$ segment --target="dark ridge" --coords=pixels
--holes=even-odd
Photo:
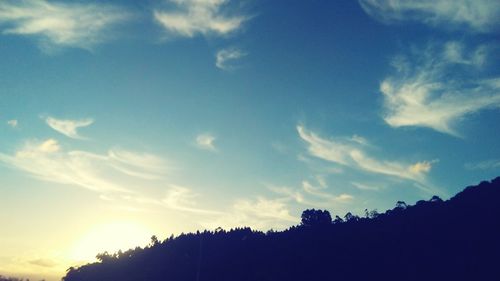
[[[452,280],[489,281],[500,280],[500,176],[490,182],[482,182],[476,186],[469,186],[446,202],[435,196],[427,201],[421,200],[411,207],[399,200],[395,208],[379,214],[375,211],[367,212],[364,218],[347,213],[343,219],[337,216],[332,220],[329,212],[317,210],[304,210],[301,224],[280,232],[269,231],[265,233],[245,228],[240,228],[227,231],[219,229],[214,232],[208,231],[186,234],[160,241],[154,236],[149,246],[116,253],[112,255],[105,253],[97,255],[99,262],[69,269],[63,281],[279,281],[352,280]]]

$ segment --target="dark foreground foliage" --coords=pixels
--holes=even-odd
[[[143,249],[138,248],[113,255],[99,254],[99,262],[68,270],[65,281],[236,281],[275,281],[356,280],[500,280],[500,177],[492,181],[469,187],[446,202],[434,196],[430,201],[419,201],[413,206],[408,206],[403,202],[398,202],[395,208],[384,213],[368,212],[366,217],[362,218],[348,214],[342,219],[337,217],[332,220],[328,212],[312,210],[305,211],[302,217],[302,224],[282,232],[257,232],[245,227],[227,232],[223,230],[181,235],[162,242],[153,237],[151,245]]]

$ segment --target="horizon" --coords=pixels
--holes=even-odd
[[[467,186],[498,177],[500,169],[500,115],[500,4],[489,0],[439,1],[362,0],[352,1],[177,0],[119,1],[6,0],[0,3],[0,51],[3,57],[0,67],[0,199],[0,224],[5,226],[0,235],[0,275],[59,281],[68,267],[93,261],[98,253],[148,245],[153,234],[162,240],[172,234],[246,226],[259,230],[281,230],[300,223],[301,211],[313,208],[330,210],[331,216],[392,209],[398,200],[411,204],[436,195],[446,200]]]

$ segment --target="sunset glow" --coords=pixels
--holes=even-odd
[[[153,234],[162,239],[183,233],[248,226],[262,231],[286,229],[300,223],[302,210],[314,208],[330,210],[332,217],[391,209],[401,200],[409,204],[437,195],[446,200],[464,187],[500,175],[500,1],[478,0],[356,0],[334,1],[280,0],[96,0],[0,0],[0,260],[0,275],[51,281],[60,280],[69,267],[95,261],[96,254],[147,246]]]

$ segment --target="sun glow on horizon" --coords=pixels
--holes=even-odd
[[[124,251],[138,246],[142,247],[148,244],[153,233],[150,229],[141,223],[128,221],[114,221],[107,223],[101,224],[93,227],[79,239],[73,248],[69,251],[69,258],[74,261],[80,263],[86,263],[96,261],[96,255],[106,251],[111,254],[120,250]]]

